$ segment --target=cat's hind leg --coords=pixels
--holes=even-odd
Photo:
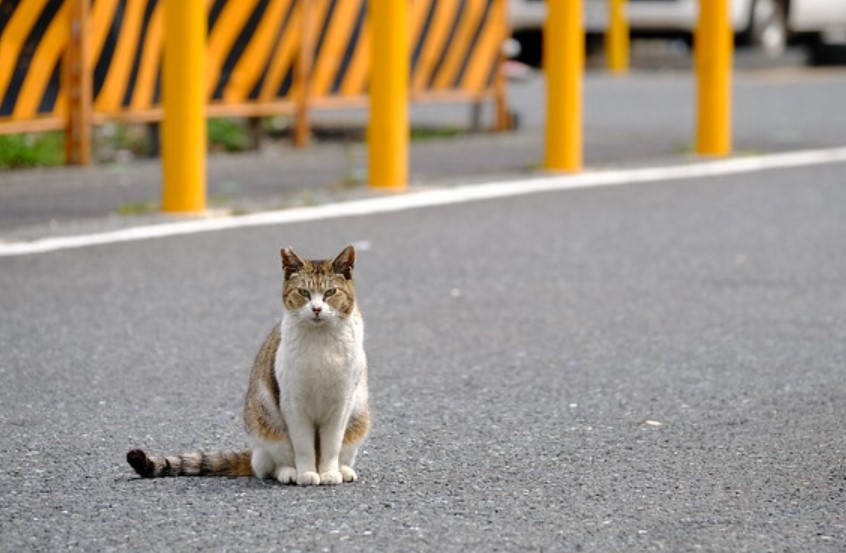
[[[277,468],[275,472],[275,477],[280,483],[287,484],[292,484],[297,483],[297,472],[295,468],[291,466],[282,466]]]
[[[262,479],[270,477],[275,469],[275,462],[269,453],[264,448],[256,447],[252,450],[251,459],[251,467],[254,474],[257,478]]]
[[[252,460],[253,471],[259,478],[274,478],[283,484],[296,483],[297,475],[294,465],[294,452],[291,443],[287,441],[269,442],[263,440],[254,444]]]

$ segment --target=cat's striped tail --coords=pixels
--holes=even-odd
[[[251,466],[251,452],[248,450],[232,452],[221,452],[207,453],[199,452],[179,455],[157,456],[149,456],[143,451],[139,449],[133,449],[127,453],[127,461],[141,477],[146,478],[177,476],[251,476],[253,472]]]

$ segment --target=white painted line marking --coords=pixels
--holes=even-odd
[[[98,245],[249,227],[275,225],[390,212],[553,191],[581,188],[730,175],[767,170],[842,162],[846,161],[846,148],[834,148],[719,160],[674,166],[589,172],[572,175],[560,175],[433,190],[310,207],[264,212],[243,216],[185,221],[137,227],[95,234],[48,238],[27,242],[0,244],[0,256],[26,255]]]

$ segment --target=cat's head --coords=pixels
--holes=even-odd
[[[339,255],[331,260],[306,260],[297,255],[291,247],[283,248],[280,253],[284,272],[283,297],[283,305],[288,313],[300,320],[318,326],[344,319],[352,313],[355,307],[355,290],[352,275],[355,258],[355,249],[350,245],[343,249]]]

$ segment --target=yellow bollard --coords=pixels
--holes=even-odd
[[[547,114],[544,168],[554,171],[579,171],[582,167],[582,83],[584,67],[585,37],[583,23],[583,0],[548,0],[548,14],[544,31],[543,60],[547,84]]]
[[[730,0],[699,0],[699,19],[695,37],[695,48],[697,81],[697,119],[696,152],[703,155],[725,156],[731,153],[731,86],[733,42],[733,32],[730,19]]]
[[[608,23],[605,34],[605,46],[607,67],[612,73],[619,74],[626,73],[629,68],[629,52],[630,42],[628,20],[625,12],[626,0],[609,0]]]
[[[162,150],[163,184],[162,209],[167,212],[197,212],[206,210],[205,167],[206,145],[205,97],[206,0],[164,0],[165,42],[162,94],[164,113],[162,124]]]
[[[368,5],[370,24],[371,73],[370,86],[370,118],[368,132],[369,162],[369,182],[371,187],[405,188],[408,184],[409,146],[408,88],[410,66],[409,43],[409,11],[408,0],[369,0]]]

